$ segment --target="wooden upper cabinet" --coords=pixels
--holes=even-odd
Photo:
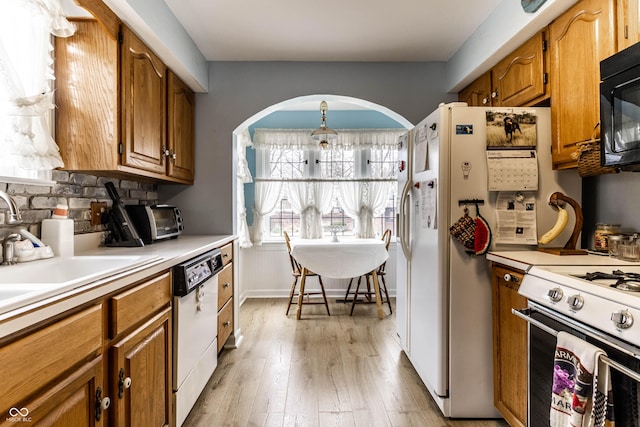
[[[173,73],[168,72],[168,111],[168,141],[169,157],[167,173],[169,176],[193,182],[194,177],[195,147],[194,125],[195,109],[195,93]]]
[[[99,0],[77,0],[95,15],[95,19],[71,18],[77,29],[73,37],[55,38],[56,56],[56,139],[65,165],[63,169],[106,175],[128,175],[162,181],[192,184],[194,173],[194,93],[175,76],[170,79],[167,67],[133,32],[120,23],[116,15]]]
[[[161,174],[165,174],[166,170],[167,147],[166,142],[166,67],[158,57],[137,37],[127,28],[123,26],[122,31],[122,96],[123,154],[122,165],[129,166]]]
[[[617,50],[620,51],[640,41],[640,15],[639,0],[618,0],[617,9],[617,33],[618,43]]]
[[[458,101],[465,102],[470,106],[491,106],[491,72],[486,72],[458,93]]]
[[[513,107],[526,105],[540,101],[548,97],[547,85],[546,50],[545,32],[540,32],[526,42],[491,69],[492,80],[492,106],[509,106]]]
[[[65,38],[55,37],[56,58],[55,65],[56,81],[55,100],[57,108],[55,116],[56,128],[56,141],[67,170],[94,171],[117,170],[119,163],[118,145],[120,140],[119,126],[120,114],[118,91],[119,80],[118,63],[119,52],[118,35],[119,28],[112,28],[110,32],[94,19],[71,19],[76,28],[75,35]],[[86,60],[89,52],[92,60]]]
[[[614,53],[616,48],[615,0],[581,0],[550,24],[549,33],[550,66],[552,131],[552,160],[554,169],[563,169],[577,166],[577,161],[570,155],[575,151],[577,142],[591,139],[599,119],[599,62]]]

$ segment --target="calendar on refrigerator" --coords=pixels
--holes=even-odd
[[[538,164],[535,150],[489,150],[487,153],[488,177],[488,183],[489,191],[534,191],[538,190]]]

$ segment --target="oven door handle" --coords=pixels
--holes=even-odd
[[[531,315],[532,310],[530,308],[518,309],[512,308],[512,314],[513,314],[529,323],[534,326],[548,333],[549,334],[557,337],[558,331],[534,319]]]
[[[558,331],[538,321],[531,317],[531,312],[534,311],[530,308],[518,309],[512,308],[512,313],[518,317],[526,321],[530,324],[552,335],[557,337]],[[605,364],[631,378],[637,382],[640,382],[640,374],[613,360],[606,356],[600,356],[600,360]],[[609,341],[607,345],[615,348],[620,351],[637,359],[639,359],[638,355]]]

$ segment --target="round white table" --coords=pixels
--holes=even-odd
[[[372,273],[378,316],[382,320],[383,315],[378,278],[376,272],[377,268],[388,259],[388,252],[383,241],[379,239],[368,239],[346,238],[337,242],[333,242],[326,239],[291,239],[291,254],[302,267],[302,272],[297,312],[297,320],[301,317],[302,298],[304,294],[305,279],[307,272],[311,271],[321,276],[336,278],[351,278]]]

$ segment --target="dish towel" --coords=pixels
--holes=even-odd
[[[555,351],[550,422],[550,427],[608,427],[613,426],[613,406],[609,371],[609,367],[600,360],[600,356],[607,356],[603,350],[584,341],[566,332],[559,332]]]

